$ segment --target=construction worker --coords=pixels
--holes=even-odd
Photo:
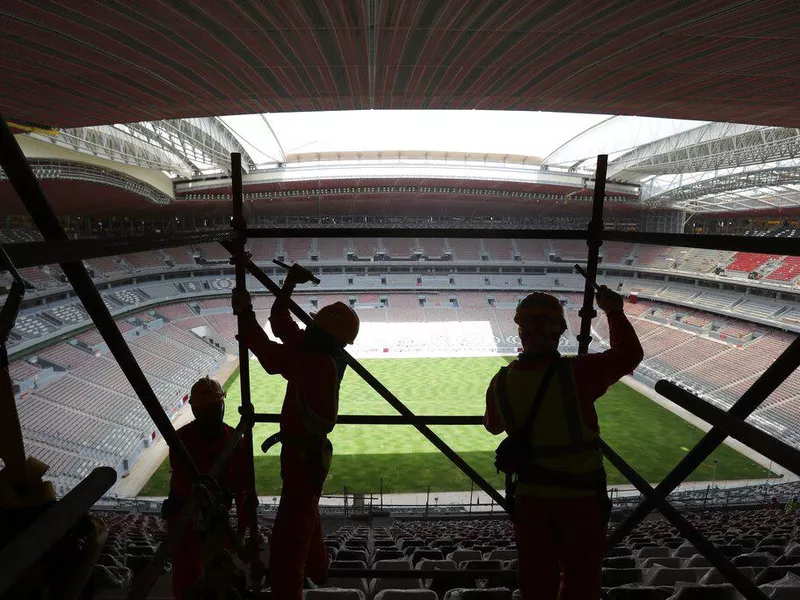
[[[180,428],[177,433],[201,474],[208,474],[217,456],[222,452],[235,430],[223,422],[226,393],[218,381],[204,376],[191,387],[189,402],[195,420]],[[248,525],[247,503],[258,501],[247,488],[247,456],[241,443],[230,457],[222,476],[218,478],[217,483],[222,491],[224,508],[230,509],[232,499],[235,499],[238,521],[238,532],[241,537]],[[203,573],[203,555],[201,542],[195,529],[190,524],[171,555],[173,582],[173,592],[176,600],[182,600],[185,594],[200,578]],[[193,482],[189,473],[170,451],[169,455],[171,472],[169,497],[165,501],[161,513],[167,518],[169,528],[175,528],[179,515],[191,496]]]
[[[330,562],[323,541],[318,505],[332,457],[332,447],[327,437],[334,427],[338,411],[339,388],[346,366],[342,351],[345,346],[354,342],[359,330],[359,318],[350,306],[339,302],[324,307],[316,314],[312,314],[313,324],[302,331],[289,315],[288,300],[296,285],[310,281],[312,274],[296,264],[288,272],[282,288],[285,295],[276,299],[271,310],[270,322],[273,332],[283,343],[272,342],[257,322],[247,295],[234,290],[234,311],[250,320],[249,325],[240,329],[239,337],[255,355],[268,373],[282,375],[288,382],[281,412],[280,424],[282,492],[270,543],[269,570],[273,597],[283,600],[301,600],[304,580],[306,576],[315,584],[321,584],[327,579]]]
[[[586,600],[599,598],[601,594],[601,567],[610,508],[601,453],[598,446],[599,428],[594,404],[612,384],[633,371],[643,357],[643,351],[635,332],[623,312],[623,298],[603,285],[597,295],[597,304],[607,314],[612,348],[602,353],[564,358],[557,351],[560,337],[567,329],[563,308],[555,297],[544,293],[532,293],[519,303],[515,316],[523,348],[519,357],[495,375],[487,391],[484,425],[492,434],[509,433],[509,440],[519,441],[523,457],[516,471],[515,499],[511,499],[519,561],[519,588],[523,598],[534,599]],[[513,435],[526,427],[526,431],[517,438]]]

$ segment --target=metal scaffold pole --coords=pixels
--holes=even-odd
[[[587,354],[592,339],[591,334],[591,321],[598,314],[594,308],[594,285],[596,281],[599,253],[599,249],[603,242],[602,238],[603,230],[603,215],[608,159],[608,155],[598,155],[597,162],[591,222],[589,222],[586,242],[588,247],[587,272],[584,290],[584,298],[583,305],[579,312],[581,319],[580,333],[577,337],[579,344],[579,354]]]
[[[259,544],[257,508],[258,502],[255,484],[255,477],[252,427],[254,411],[251,397],[249,359],[249,350],[242,339],[238,343],[241,399],[240,414],[246,425],[242,441],[244,445],[245,461],[247,465],[247,486],[250,491],[247,510],[250,527],[249,543],[247,549],[251,567],[251,581],[255,582],[259,580],[257,571],[259,563],[258,558]],[[235,266],[235,280],[237,290],[246,291],[246,263],[250,259],[245,249],[247,224],[244,213],[242,182],[241,153],[231,153],[232,186],[232,227],[237,233],[236,239],[231,242],[232,259]],[[241,313],[237,318],[237,325],[239,330],[247,326],[245,318]]]

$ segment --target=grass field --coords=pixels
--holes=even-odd
[[[383,493],[426,491],[428,485],[436,492],[470,490],[470,481],[411,426],[364,426],[340,425],[330,436],[334,449],[333,465],[325,486],[325,493],[341,492],[346,485],[349,492],[378,492],[383,478]],[[365,366],[410,408],[420,415],[472,415],[484,413],[486,385],[506,359],[499,357],[483,358],[421,358],[364,360]],[[617,383],[597,404],[603,438],[651,482],[659,481],[701,437],[702,432],[625,385]],[[502,480],[493,469],[494,449],[500,440],[479,426],[441,426],[432,428],[480,473],[500,488]],[[717,480],[765,478],[770,472],[725,445],[694,472],[690,480],[705,481],[712,479],[713,459],[718,459],[716,474]],[[355,374],[348,369],[343,382],[340,398],[340,414],[392,415],[397,413]],[[278,448],[274,447],[265,457],[260,450],[261,441],[277,430],[277,425],[259,424],[254,429],[257,487],[260,495],[274,495],[280,492]],[[270,377],[253,361],[251,369],[251,385],[253,401],[258,412],[279,412],[285,388],[285,381],[277,376]],[[141,495],[165,495],[168,490],[168,466],[164,462],[142,491]],[[226,421],[233,424],[237,421],[240,392],[238,376],[229,381]],[[616,470],[609,466],[609,484],[627,483]]]

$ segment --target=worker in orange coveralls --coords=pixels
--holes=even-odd
[[[201,474],[208,474],[217,456],[222,452],[234,430],[223,422],[226,393],[218,382],[205,376],[191,387],[189,401],[195,420],[179,429],[177,433]],[[200,538],[190,524],[181,540],[175,546],[171,557],[173,582],[173,593],[176,600],[182,600],[187,590],[195,584],[203,573],[203,558]],[[231,501],[235,497],[238,520],[238,531],[241,536],[248,525],[247,502],[257,501],[248,492],[247,486],[246,453],[240,443],[231,456],[222,477],[218,479],[226,507],[230,509]],[[182,509],[189,500],[192,489],[191,475],[170,451],[170,492],[161,512],[167,518],[169,528],[175,527]]]
[[[304,580],[306,576],[315,584],[324,583],[328,576],[330,561],[324,545],[318,507],[319,501],[332,458],[332,447],[326,436],[334,427],[338,413],[339,389],[346,365],[342,351],[345,345],[354,343],[359,329],[359,318],[351,308],[340,301],[324,307],[316,314],[311,313],[314,323],[302,331],[289,315],[287,299],[297,284],[311,281],[312,273],[296,264],[289,269],[283,285],[284,297],[276,299],[271,311],[270,322],[273,332],[283,343],[271,342],[257,322],[247,295],[234,290],[234,311],[250,319],[250,325],[240,329],[239,336],[253,352],[268,373],[282,375],[288,382],[280,419],[282,492],[270,543],[269,572],[273,597],[283,600],[301,600]]]
[[[567,330],[563,308],[555,297],[536,291],[520,302],[515,315],[523,348],[519,357],[494,377],[487,391],[484,425],[493,434],[522,430],[530,414],[534,415],[528,430],[530,449],[517,477],[513,515],[519,562],[519,587],[523,598],[533,599],[588,600],[601,596],[601,572],[607,526],[611,506],[606,489],[606,479],[599,445],[599,426],[594,404],[612,384],[633,371],[643,357],[643,350],[634,330],[623,312],[623,298],[603,285],[597,295],[597,305],[607,313],[612,348],[602,353],[562,358],[557,351],[560,337]],[[542,394],[533,414],[534,400],[544,381]]]

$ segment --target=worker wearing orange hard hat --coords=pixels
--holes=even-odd
[[[606,479],[599,444],[599,426],[594,404],[613,383],[634,370],[644,355],[635,331],[623,312],[623,298],[603,285],[597,295],[597,304],[606,313],[609,325],[611,348],[605,352],[565,358],[558,353],[559,340],[567,329],[563,306],[555,296],[539,292],[532,293],[519,303],[514,319],[518,327],[523,349],[519,357],[494,376],[487,390],[484,426],[493,434],[508,433],[496,452],[496,468],[506,473],[508,508],[513,517],[519,560],[519,588],[523,598],[571,600],[597,598],[601,595],[601,570],[610,505],[606,490]]]
[[[233,428],[223,422],[226,394],[219,382],[206,376],[194,383],[189,394],[189,404],[195,419],[176,432],[201,474],[209,474],[217,456],[222,453],[231,436],[236,434]],[[197,583],[203,573],[203,557],[200,538],[190,524],[171,554],[173,586],[173,593],[176,600],[181,600],[189,589]],[[241,444],[234,451],[222,474],[217,480],[225,507],[229,508],[235,498],[238,521],[238,530],[241,535],[248,525],[247,503],[258,501],[250,493],[247,486],[246,454]],[[167,519],[169,528],[175,527],[182,510],[190,499],[193,483],[190,473],[170,452],[169,458],[171,471],[169,495],[162,508],[162,513]]]
[[[239,337],[255,355],[268,373],[282,375],[288,382],[280,419],[282,493],[270,541],[269,573],[272,596],[284,600],[301,600],[305,575],[314,583],[323,583],[327,578],[330,561],[324,545],[318,507],[319,501],[332,458],[332,447],[327,437],[335,425],[338,412],[339,388],[346,366],[342,349],[354,342],[359,332],[359,318],[351,307],[341,302],[330,304],[311,314],[314,323],[302,331],[292,319],[288,310],[288,299],[296,285],[313,280],[310,272],[296,264],[289,269],[282,288],[285,295],[276,299],[271,309],[270,322],[273,332],[283,344],[271,341],[257,322],[247,294],[234,290],[234,312],[247,318],[250,324],[240,329]]]

